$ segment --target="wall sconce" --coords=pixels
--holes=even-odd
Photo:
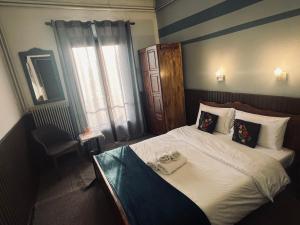
[[[274,71],[274,74],[277,80],[279,81],[283,81],[287,80],[287,72],[283,71],[281,68],[277,67]]]
[[[218,82],[225,81],[225,74],[223,69],[221,67],[216,73],[216,78]]]

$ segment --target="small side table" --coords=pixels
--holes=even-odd
[[[95,155],[101,153],[102,149],[101,148],[101,143],[103,143],[105,139],[105,137],[101,131],[92,131],[90,132],[85,134],[81,134],[79,135],[79,139],[81,146],[85,145],[83,144],[90,141],[95,140],[97,144],[97,149],[93,149],[89,151],[89,154],[90,156]]]

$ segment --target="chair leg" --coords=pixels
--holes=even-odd
[[[59,169],[58,161],[57,157],[53,157],[53,161],[55,170],[58,176],[58,179],[61,179],[62,177],[61,171]]]
[[[77,150],[76,150],[78,158],[79,158],[80,161],[81,159],[81,155],[80,146],[77,146]]]
[[[56,157],[53,157],[53,161],[55,169],[58,170],[58,161]]]

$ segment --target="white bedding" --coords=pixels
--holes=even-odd
[[[292,163],[294,159],[295,155],[295,152],[292,150],[285,148],[279,149],[281,150],[277,150],[266,148],[258,145],[253,149],[250,150],[265,154],[275,159],[281,163],[284,168],[288,168]],[[214,135],[219,137],[221,139],[229,144],[233,143],[232,142],[232,134],[225,135],[217,132],[215,132]],[[238,146],[240,147],[249,149],[247,146]]]
[[[279,161],[266,153],[251,149],[232,141],[225,135],[213,135],[200,131],[193,126],[185,126],[171,131],[165,134],[130,146],[144,162],[151,161],[156,158],[158,154],[167,150],[174,149],[180,152],[188,159],[188,163],[171,175],[159,175],[168,182],[188,197],[202,209],[208,217],[212,225],[232,225],[240,220],[249,213],[274,197],[280,191],[284,188],[289,181],[289,179]]]

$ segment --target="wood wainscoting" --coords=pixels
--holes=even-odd
[[[31,131],[34,127],[33,120],[31,114],[25,114],[20,120],[8,133],[0,142],[0,225],[26,225],[30,223],[33,208],[36,196],[38,183],[38,174],[36,169],[34,169],[32,158],[31,143]]]
[[[236,93],[215,91],[211,91],[190,89],[185,89],[186,115],[186,121],[188,125],[195,124],[197,115],[199,109],[199,105],[200,101],[204,101],[221,103],[236,102],[241,102],[263,110],[269,110],[284,113],[296,115],[300,115],[300,98],[283,97],[277,96],[260,95],[256,94]]]
[[[221,92],[217,91],[193,90],[185,89],[186,115],[186,119],[188,126],[196,123],[197,114],[199,109],[199,105],[200,101],[211,102],[222,104],[224,105],[220,107],[233,107],[239,110],[269,116],[290,117],[287,127],[283,146],[292,149],[297,153],[293,164],[295,168],[293,171],[295,173],[294,177],[300,185],[300,141],[299,137],[300,131],[300,98],[274,96],[240,93]]]

